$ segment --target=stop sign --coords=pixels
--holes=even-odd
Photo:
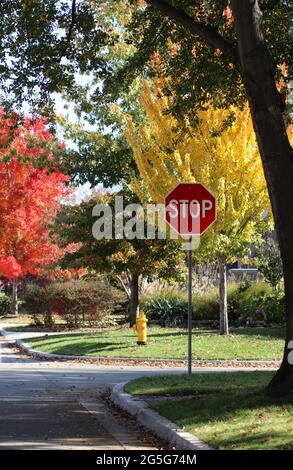
[[[179,235],[201,235],[213,224],[216,219],[216,201],[215,197],[205,186],[200,183],[179,183],[165,198],[165,216],[168,223]]]

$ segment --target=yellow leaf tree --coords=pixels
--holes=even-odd
[[[217,221],[202,237],[199,249],[194,256],[217,261],[219,267],[220,305],[220,330],[222,334],[229,334],[227,307],[227,280],[226,265],[238,256],[242,256],[260,233],[260,228],[268,227],[271,219],[270,204],[261,162],[247,105],[241,110],[235,108],[225,109],[216,109],[210,106],[198,112],[196,127],[182,132],[176,119],[168,113],[171,97],[164,96],[161,91],[161,80],[156,80],[153,91],[147,81],[141,96],[141,102],[147,117],[146,124],[136,128],[130,119],[127,123],[126,137],[133,151],[141,178],[133,179],[132,186],[142,201],[146,199],[146,193],[154,202],[162,203],[166,194],[179,182],[200,182],[207,186],[217,198]],[[234,122],[227,124],[230,115],[234,115]]]

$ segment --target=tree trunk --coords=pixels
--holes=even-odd
[[[283,116],[284,104],[281,97],[276,88],[273,72],[267,50],[264,42],[261,24],[261,13],[257,0],[231,0],[237,38],[240,62],[240,71],[250,104],[251,114],[268,186],[283,265],[286,302],[286,335],[284,355],[281,367],[269,385],[269,392],[280,394],[286,394],[293,390],[293,364],[289,364],[288,357],[290,350],[288,344],[293,338],[293,206],[292,202],[293,194],[293,159],[292,150],[286,132]]]
[[[139,274],[135,273],[131,274],[130,287],[131,294],[130,301],[130,327],[132,327],[136,322],[137,317],[139,313]]]
[[[219,264],[219,294],[220,316],[220,334],[225,335],[229,335],[228,315],[227,300],[227,274],[226,263],[224,259],[219,259],[218,266]]]
[[[14,316],[18,316],[18,283],[16,278],[14,278],[12,282],[12,295],[11,310],[11,314]]]

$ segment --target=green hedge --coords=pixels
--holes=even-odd
[[[284,307],[284,298],[283,294],[273,292],[271,287],[267,283],[242,284],[238,285],[234,283],[228,286],[228,310],[229,320],[241,324],[252,323],[258,321],[262,321],[266,323],[283,323],[285,318]],[[158,293],[150,294],[142,298],[142,306],[149,320],[158,321],[167,326],[179,326],[185,323],[187,318],[187,310],[188,302],[186,293],[164,290]],[[219,310],[218,289],[214,288],[207,292],[199,294],[197,293],[193,294],[193,320],[197,321],[208,320],[219,321]]]

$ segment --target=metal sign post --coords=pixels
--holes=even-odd
[[[192,371],[192,251],[193,245],[192,235],[200,236],[216,221],[216,201],[215,197],[203,184],[199,183],[188,182],[177,184],[165,197],[165,220],[176,233],[180,235],[186,235],[190,236],[190,246],[187,248],[188,252],[188,341],[188,377],[191,377]]]
[[[188,377],[191,377],[192,373],[192,246],[190,247],[188,251]],[[190,242],[190,246],[191,244],[192,245],[192,237],[191,237]]]

